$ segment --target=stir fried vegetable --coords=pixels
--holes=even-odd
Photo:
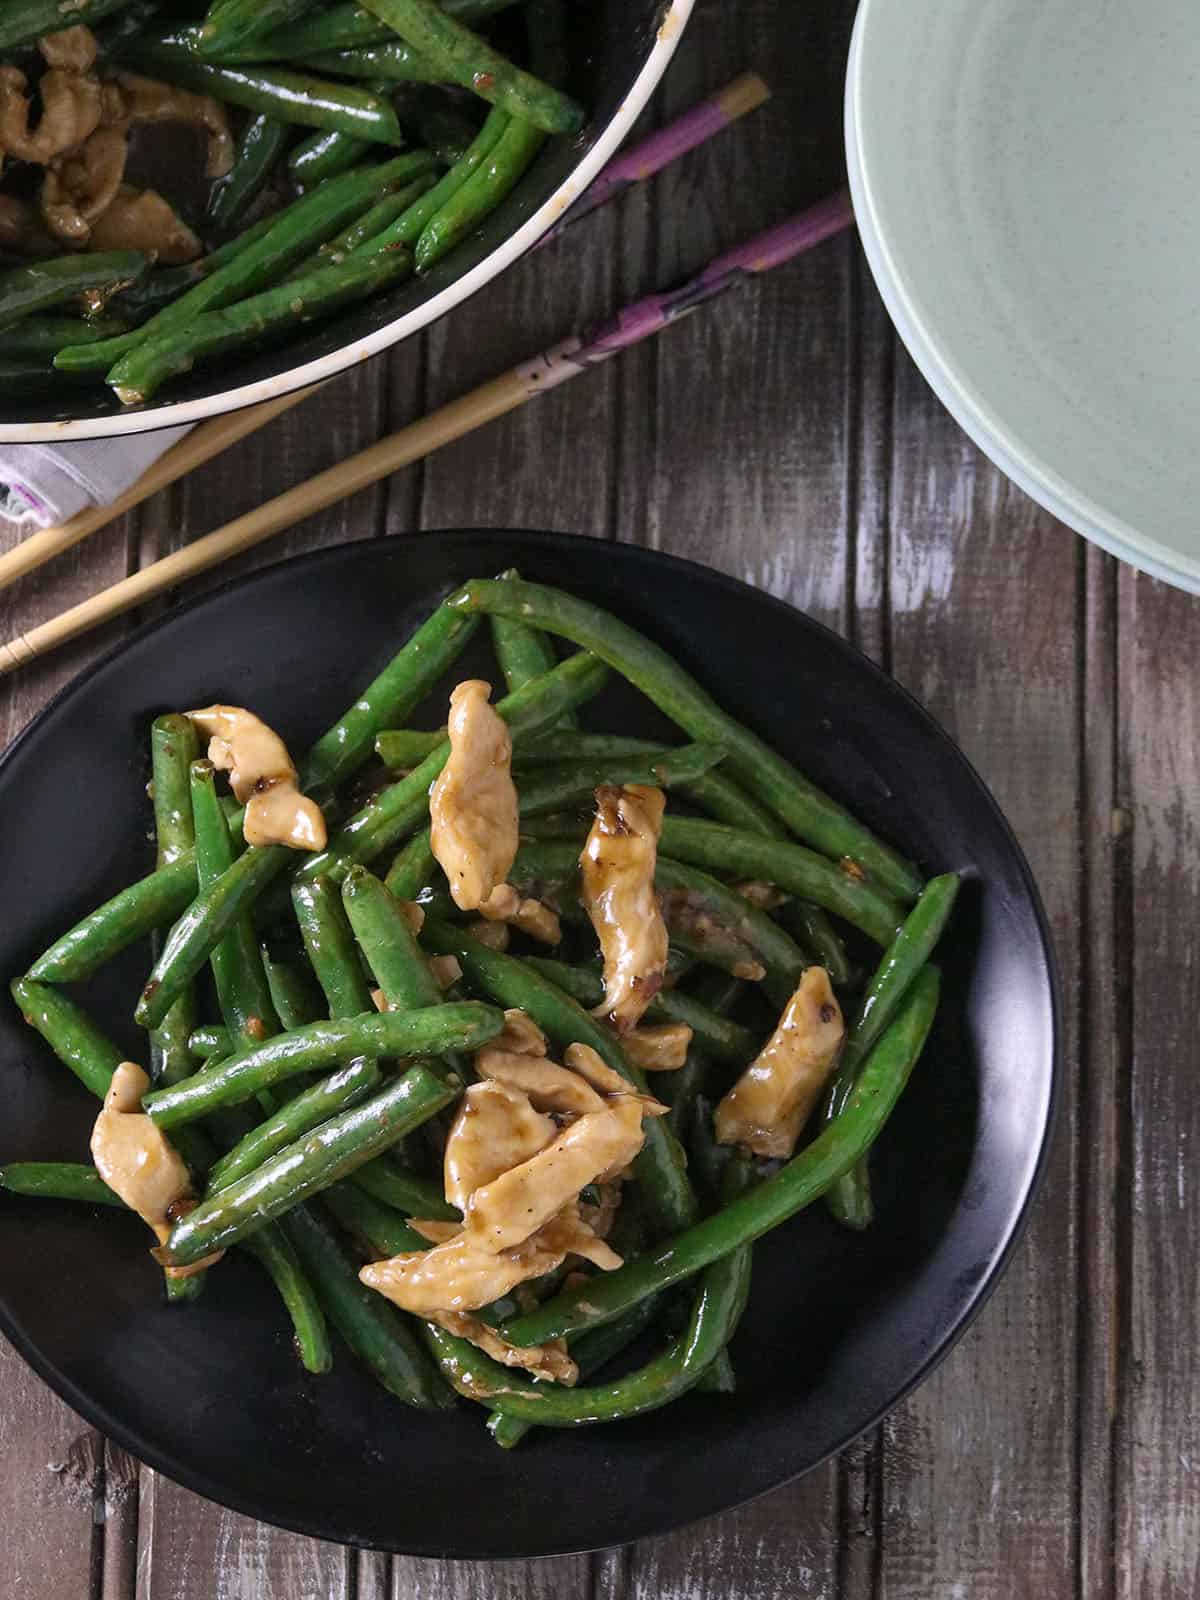
[[[103,1105],[90,1141],[94,1164],[19,1162],[0,1168],[0,1189],[27,1197],[131,1208],[152,1226],[172,1296],[220,1292],[222,1251],[244,1246],[272,1276],[309,1371],[329,1368],[326,1315],[381,1384],[406,1404],[440,1410],[460,1396],[487,1409],[495,1441],[510,1449],[538,1425],[567,1428],[636,1416],[686,1395],[728,1395],[735,1385],[728,1348],[749,1293],[752,1242],[821,1197],[852,1228],[871,1220],[865,1161],[919,1058],[936,1013],[940,980],[931,958],[955,903],[955,874],[920,885],[912,868],[788,764],[727,715],[656,646],[579,599],[508,576],[470,584],[437,610],[302,761],[249,708],[224,704],[159,717],[152,729],[157,868],[68,931],[11,988],[26,1021]],[[164,943],[136,1007],[154,1076],[124,1056],[60,984],[93,975],[112,955],[154,932]],[[612,666],[702,742],[673,747],[579,727]],[[432,707],[433,733],[404,728],[489,612],[499,668],[491,679],[465,677]],[[845,946],[864,935],[886,946],[882,963],[861,993]],[[612,1370],[638,1336],[659,1327],[661,1348],[633,1371]],[[220,1020],[198,1022],[195,976],[210,963]],[[383,754],[358,810],[346,789],[376,752]],[[561,661],[544,628],[584,646]],[[531,841],[525,831],[548,813],[555,837]]]

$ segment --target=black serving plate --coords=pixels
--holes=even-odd
[[[492,1444],[476,1407],[431,1417],[406,1409],[367,1379],[341,1350],[333,1374],[313,1379],[299,1368],[270,1288],[249,1260],[227,1260],[196,1305],[168,1308],[140,1223],[111,1212],[0,1195],[0,1325],[33,1367],[84,1417],[154,1467],[236,1510],[316,1536],[427,1556],[496,1557],[562,1553],[628,1541],[724,1510],[809,1469],[877,1421],[947,1352],[993,1286],[1024,1220],[1046,1150],[1055,1098],[1057,998],[1046,920],[1022,853],[986,788],[947,736],[907,694],[844,641],[786,605],[703,568],[630,547],[549,534],[465,531],[352,544],[287,562],[216,593],[142,630],[58,697],[0,759],[0,973],[16,973],[81,913],[148,868],[145,733],[156,712],[223,699],[249,703],[300,749],[336,716],[443,594],[468,577],[514,567],[609,607],[670,649],[720,700],[931,873],[954,868],[967,878],[943,953],[944,1001],[924,1058],[875,1152],[876,1225],[862,1237],[839,1230],[819,1204],[756,1246],[752,1301],[733,1346],[739,1388],[732,1398],[695,1396],[635,1422],[572,1433],[540,1432],[510,1454]],[[94,1103],[9,1007],[0,1018],[0,1159],[85,1159]],[[149,958],[130,950],[83,989],[87,1004],[135,1055],[142,1052],[129,1016]],[[618,683],[594,706],[595,726],[660,733],[663,719]],[[461,666],[492,674],[484,629]]]

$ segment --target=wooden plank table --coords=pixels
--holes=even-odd
[[[21,1600],[615,1600],[828,1597],[843,1600],[1191,1600],[1200,1590],[1200,1323],[1194,1242],[1200,1229],[1200,1102],[1193,1047],[1200,975],[1195,797],[1200,782],[1200,604],[1093,552],[1004,481],[949,420],[897,345],[853,240],[845,237],[421,466],[318,516],[239,564],[238,571],[334,541],[458,525],[555,527],[648,545],[706,562],[781,596],[850,635],[932,708],[990,782],[1029,854],[1054,926],[1064,985],[1067,1077],[1060,1134],[1034,1221],[993,1300],[947,1362],[874,1434],[805,1480],[694,1529],[598,1557],[480,1566],[366,1556],[296,1537],[221,1510],[134,1463],[86,1429],[5,1347],[0,1353],[0,1593]],[[634,293],[663,283],[840,182],[840,95],[851,0],[702,0],[652,115],[660,119],[749,66],[773,83],[773,104],[617,207],[595,216],[422,338],[368,364],[5,596],[6,632],[37,622],[463,390]],[[0,684],[0,738],[10,739],[52,694],[134,623],[128,618]]]

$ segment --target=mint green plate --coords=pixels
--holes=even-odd
[[[916,363],[951,413],[1003,471],[1056,516],[1115,555],[1186,589],[1200,592],[1200,0],[861,0],[852,47],[847,88],[846,129],[852,192],[862,240],[883,298]]]

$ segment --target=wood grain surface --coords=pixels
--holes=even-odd
[[[1196,796],[1200,789],[1200,605],[1089,550],[1008,484],[951,423],[897,345],[854,241],[843,238],[422,464],[296,527],[218,577],[336,541],[443,526],[555,527],[652,546],[718,567],[802,607],[855,639],[931,707],[990,783],[1028,852],[1054,927],[1063,981],[1067,1073],[1060,1134],[1033,1223],[989,1306],[945,1364],[873,1435],[804,1480],[706,1524],[616,1552],[540,1563],[450,1564],[360,1554],[277,1531],[220,1509],[131,1462],[75,1418],[5,1346],[0,1348],[0,1594],[25,1600],[755,1600],[1192,1600],[1200,1591],[1200,1306],[1194,1242],[1200,1230],[1200,1107],[1195,1044],[1200,992]],[[659,120],[748,67],[762,72],[775,92],[770,106],[519,266],[444,324],[354,372],[5,596],[6,632],[34,623],[370,442],[638,292],[663,284],[841,182],[840,101],[851,0],[703,0],[648,120]],[[128,618],[0,684],[0,737],[9,740],[52,693],[141,618]]]

